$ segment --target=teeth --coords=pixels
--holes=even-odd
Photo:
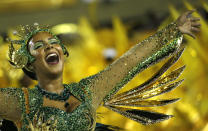
[[[52,53],[50,54],[45,58],[47,59],[52,56],[57,56],[57,54],[56,53]]]

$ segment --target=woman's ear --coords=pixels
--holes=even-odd
[[[23,72],[32,79],[34,80],[38,80],[37,79],[34,68],[31,64],[29,65],[25,66],[27,67],[22,68]]]
[[[30,64],[29,64],[24,68],[27,70],[31,72],[34,72],[34,67]]]

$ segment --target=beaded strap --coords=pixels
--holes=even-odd
[[[22,88],[24,94],[25,102],[25,107],[26,111],[25,109],[27,115],[28,114],[30,113],[29,104],[29,98],[28,89],[26,88]]]

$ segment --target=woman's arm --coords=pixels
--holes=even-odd
[[[20,121],[21,119],[21,102],[22,92],[20,88],[0,88],[0,117],[4,119],[10,120],[14,122]]]
[[[128,51],[122,56],[110,65],[105,69],[99,73],[95,75],[81,81],[81,83],[85,83],[86,86],[88,86],[92,93],[92,104],[96,109],[104,98],[104,101],[109,100],[111,96],[117,92],[121,88],[126,84],[138,73],[145,69],[151,65],[172,54],[176,52],[182,41],[182,33],[190,34],[192,30],[192,25],[190,25],[191,20],[198,21],[194,18],[189,20],[187,16],[188,16],[194,11],[189,11],[182,15],[177,21],[170,24],[166,27],[155,34],[146,39],[140,43],[136,45]],[[185,32],[181,32],[181,30],[185,28]],[[196,23],[193,25],[197,25]],[[181,25],[180,27],[177,25]]]

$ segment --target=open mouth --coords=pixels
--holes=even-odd
[[[59,57],[56,53],[52,52],[54,53],[49,53],[46,57],[45,59],[47,63],[52,65],[57,64],[58,64],[59,60]]]

